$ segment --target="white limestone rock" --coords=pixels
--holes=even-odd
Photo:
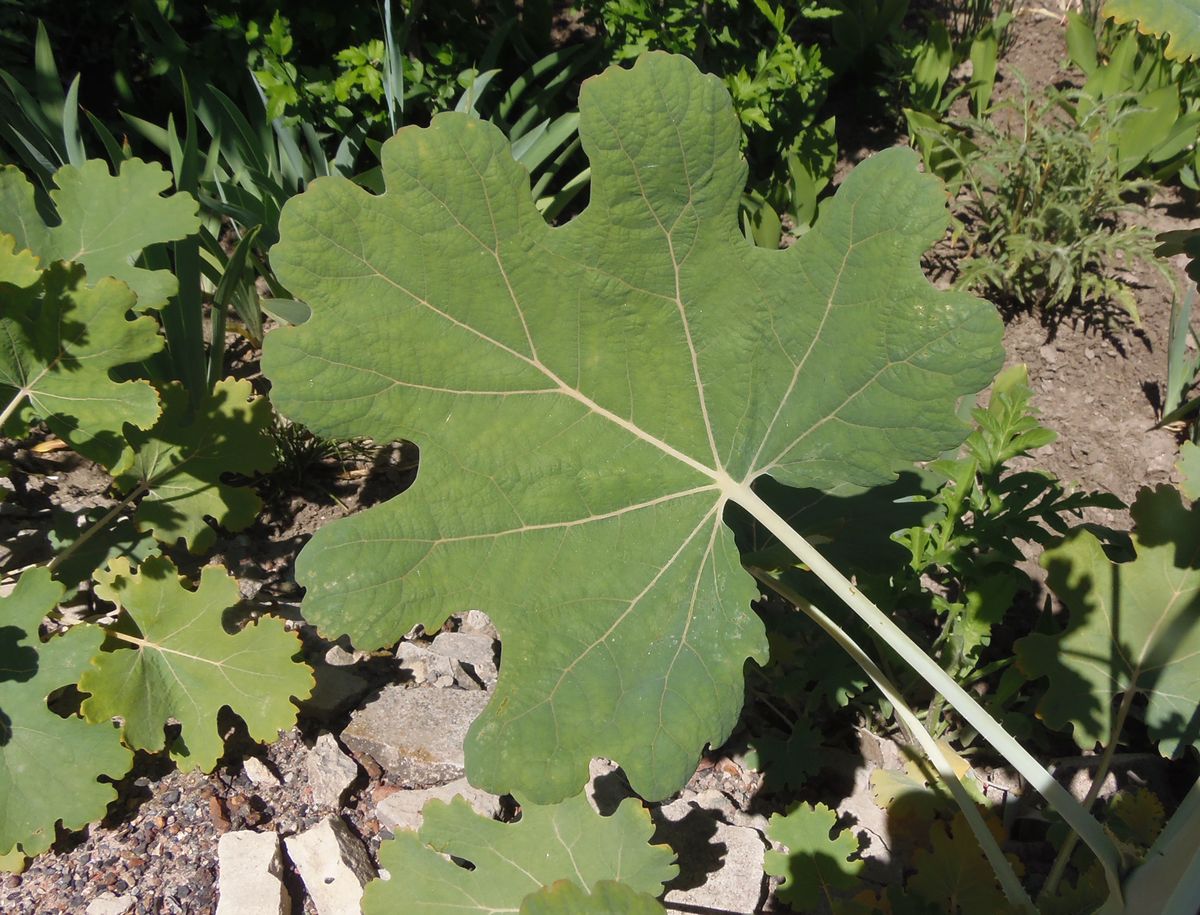
[[[306,831],[285,840],[285,847],[319,915],[359,915],[364,885],[377,875],[365,848],[340,817],[332,815]]]
[[[273,832],[235,831],[223,834],[218,843],[218,900],[216,915],[289,915],[291,907],[289,895],[282,881],[283,863],[278,836]]]

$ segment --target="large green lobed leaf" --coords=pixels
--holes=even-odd
[[[548,803],[580,790],[594,755],[618,760],[643,796],[667,797],[689,777],[704,743],[724,740],[741,709],[745,660],[765,661],[763,626],[748,606],[758,590],[741,565],[723,510],[760,475],[811,488],[882,483],[908,461],[932,457],[962,441],[966,428],[953,411],[959,398],[984,386],[1001,362],[1000,322],[989,306],[965,295],[934,290],[919,269],[919,256],[946,228],[946,196],[936,179],[918,174],[915,154],[897,148],[875,157],[850,174],[814,229],[788,252],[757,249],[738,232],[737,206],[747,173],[738,153],[738,124],[724,87],[683,58],[654,54],[584,83],[579,127],[593,177],[589,207],[564,227],[548,227],[530,201],[529,180],[495,127],[461,115],[440,115],[429,129],[406,128],[382,147],[385,194],[374,197],[342,179],[320,179],[285,208],[272,264],[290,289],[314,308],[309,323],[269,334],[263,361],[278,409],[324,436],[414,440],[421,448],[420,477],[404,496],[324,528],[297,561],[307,617],[327,634],[347,633],[364,648],[393,643],[417,622],[434,628],[452,611],[479,606],[494,618],[503,638],[503,670],[494,698],[468,734],[467,773],[482,786]]]

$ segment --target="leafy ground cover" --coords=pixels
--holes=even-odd
[[[727,492],[722,474],[732,485],[766,467],[812,489],[851,477],[850,482],[873,483],[892,458],[931,458],[954,444],[954,396],[981,387],[999,364],[999,322],[960,292],[929,299],[948,304],[928,320],[964,324],[979,350],[954,347],[952,378],[943,381],[950,406],[927,408],[945,438],[916,445],[906,438],[926,420],[886,383],[894,361],[928,369],[915,322],[893,328],[887,321],[888,299],[878,278],[845,289],[850,308],[876,309],[869,324],[889,348],[881,365],[831,366],[821,378],[842,378],[841,369],[860,372],[874,396],[888,400],[895,426],[836,468],[821,454],[851,440],[836,432],[812,451],[784,436],[766,465],[757,460],[775,433],[772,411],[791,391],[751,397],[761,385],[752,362],[728,358],[738,351],[736,326],[770,327],[797,381],[809,360],[794,349],[820,332],[804,327],[804,308],[797,315],[775,310],[771,291],[792,290],[800,303],[834,302],[841,277],[792,275],[816,251],[864,258],[865,268],[901,250],[910,262],[905,282],[912,289],[924,283],[914,270],[942,212],[933,182],[913,169],[913,155],[892,150],[844,180],[819,223],[787,253],[755,250],[732,231],[739,194],[736,131],[727,117],[695,195],[676,199],[665,182],[670,150],[626,148],[628,105],[604,98],[618,82],[596,83],[592,127],[585,116],[580,130],[594,144],[591,210],[565,229],[548,230],[523,192],[501,136],[486,126],[455,115],[440,119],[438,132],[409,132],[385,151],[382,178],[390,194],[373,200],[347,182],[325,183],[285,212],[285,243],[272,257],[281,280],[315,307],[310,323],[275,333],[265,365],[277,407],[328,436],[371,435],[377,441],[411,438],[423,443],[420,480],[397,502],[384,501],[412,483],[413,457],[403,448],[376,451],[374,459],[348,445],[312,448],[320,468],[292,473],[255,521],[244,481],[222,475],[204,456],[217,440],[247,458],[246,472],[269,469],[261,454],[266,415],[251,424],[259,433],[208,440],[199,417],[263,408],[245,382],[218,382],[210,412],[202,399],[182,413],[183,391],[155,380],[163,421],[128,435],[129,453],[110,451],[122,492],[156,491],[139,504],[140,523],[173,559],[114,559],[84,592],[91,622],[83,629],[38,645],[37,619],[60,597],[35,576],[23,580],[4,606],[13,606],[12,703],[51,685],[25,675],[37,669],[51,675],[71,651],[97,657],[80,687],[82,716],[57,719],[100,735],[115,714],[122,725],[123,747],[154,752],[170,739],[176,770],[162,780],[145,781],[166,758],[139,755],[104,823],[71,850],[69,839],[13,879],[5,892],[17,911],[77,910],[104,885],[135,887],[149,873],[145,910],[207,911],[212,902],[196,877],[210,870],[216,833],[231,826],[290,830],[325,810],[247,782],[241,764],[295,711],[286,701],[281,709],[226,703],[243,724],[191,701],[189,685],[206,691],[212,670],[227,668],[236,644],[258,643],[266,659],[222,676],[251,677],[233,692],[257,693],[256,678],[291,671],[287,693],[301,700],[311,688],[304,666],[282,663],[303,644],[305,658],[318,668],[331,644],[325,640],[350,630],[356,647],[389,646],[419,621],[433,628],[455,607],[436,603],[457,567],[474,571],[457,602],[488,605],[505,638],[501,683],[490,715],[474,730],[467,770],[499,790],[550,803],[573,793],[591,755],[615,755],[646,799],[660,799],[684,783],[718,788],[740,812],[777,814],[765,834],[791,851],[767,871],[782,880],[773,904],[808,909],[815,885],[824,893],[869,881],[855,905],[895,909],[903,891],[938,911],[999,910],[1006,904],[961,812],[927,790],[939,781],[932,773],[903,762],[898,751],[927,730],[953,747],[950,762],[971,759],[978,776],[967,781],[982,797],[1014,783],[1011,771],[917,679],[897,676],[898,659],[881,650],[886,671],[869,670],[876,683],[895,682],[882,700],[859,670],[832,660],[830,645],[799,625],[788,601],[827,608],[826,595],[810,590],[811,577],[779,565],[778,552],[754,563],[776,594],[760,608],[770,625],[774,666],[746,675],[776,682],[755,685],[739,720],[737,670],[746,656],[765,657],[760,619],[738,607],[754,595],[718,511]],[[1007,360],[1029,362],[1033,404],[1041,416],[1029,415],[1019,372],[994,391],[992,407],[973,416],[980,429],[971,461],[944,460],[933,467],[957,484],[907,516],[908,544],[929,533],[934,547],[915,569],[936,598],[923,619],[919,600],[905,607],[903,622],[928,636],[940,663],[965,677],[977,676],[990,711],[1064,770],[1074,765],[1109,767],[1120,789],[1111,800],[1106,779],[1081,779],[1089,804],[1106,792],[1099,809],[1105,827],[1137,859],[1194,778],[1194,755],[1187,748],[1194,690],[1186,664],[1172,666],[1178,689],[1153,674],[1162,658],[1187,648],[1187,604],[1153,600],[1153,588],[1096,590],[1086,580],[1123,574],[1156,582],[1187,552],[1191,515],[1167,489],[1137,498],[1139,485],[1174,480],[1175,432],[1145,432],[1158,419],[1152,395],[1166,368],[1161,364],[1171,291],[1146,273],[1137,289],[1141,329],[1020,318],[1007,325]],[[431,814],[421,834],[380,846],[373,803],[388,785],[373,761],[362,759],[364,775],[346,811],[381,860],[428,860],[429,899],[461,891],[486,873],[501,905],[520,903],[530,911],[579,910],[590,903],[634,912],[678,876],[634,801],[612,820],[612,842],[640,864],[636,876],[616,872],[598,855],[595,873],[559,885],[553,872],[534,881],[546,885],[527,899],[522,876],[507,871],[488,854],[498,843],[520,841],[534,847],[535,857],[577,847],[561,835],[582,829],[579,796],[559,807],[529,805],[516,825],[474,820],[461,804]],[[938,532],[936,507],[968,504],[980,530],[993,513],[1002,525],[1022,493],[1047,491],[1016,474],[990,478],[979,467],[1051,471],[1134,503],[1131,516],[1103,499],[1090,500],[1082,510],[1089,521],[1141,527],[1129,543],[1079,530],[1047,554],[1048,590],[1022,584],[1018,615],[988,609],[998,592],[1014,604],[1015,589],[968,573],[998,558],[981,550],[966,567],[942,560],[961,528]],[[49,521],[71,511],[120,507],[106,492],[103,473],[43,433],[15,440],[5,457],[15,465],[10,569],[44,561],[53,542]],[[759,278],[763,307],[755,314],[696,313],[695,337],[675,353],[657,344],[670,336],[664,322],[613,337],[612,326],[579,309],[574,350],[555,331],[562,288],[605,302],[614,314],[639,298],[681,309],[724,286]],[[1046,911],[1099,903],[1105,882],[1084,853],[1073,854],[1056,825],[1018,814],[1016,823],[983,822],[999,833]],[[1118,601],[1154,613],[1181,638],[1161,640],[1137,627],[1117,630],[1121,645],[1132,638],[1150,663],[1122,667],[1113,683],[1118,716],[1108,721],[1102,703],[1053,701],[1056,694],[1096,671],[1059,662],[1054,647],[1078,645],[1085,658],[1112,633],[1096,628],[1096,608]],[[606,605],[635,607],[645,594],[697,608],[707,594],[733,610],[689,612],[685,621],[639,615],[638,638],[606,645],[594,668],[571,661],[580,638],[555,610],[564,602],[592,599],[588,582],[608,581]],[[441,349],[422,350],[384,325],[364,343],[360,329],[373,314],[347,321],[332,310],[344,295],[348,276],[361,292],[343,307],[377,308],[382,301],[407,301],[417,322],[431,302],[455,328],[438,334]],[[360,594],[395,587],[390,578],[416,560],[402,558],[403,540],[442,561],[433,546],[462,554],[405,610],[410,615],[381,614]],[[237,601],[231,580],[200,565],[217,557],[268,615],[234,634],[213,629],[204,639],[168,620],[175,612],[182,620],[207,605],[211,616]],[[572,450],[597,446],[628,459],[631,472],[576,480],[572,499],[549,499],[536,487],[552,483]],[[843,830],[831,841],[832,807],[857,799],[859,823],[885,809],[896,827],[894,848],[853,863],[846,861],[864,834]],[[538,704],[542,680],[563,683],[561,706],[602,707],[609,730],[589,719],[549,746],[520,706],[560,712],[556,702]],[[378,220],[378,209],[405,203],[393,214],[422,257],[401,257],[342,218],[332,260],[326,224],[330,210]],[[1001,94],[1015,83],[1005,68],[1063,57],[1061,24],[1029,16],[1002,70]],[[435,156],[445,170],[405,185],[420,144],[453,141],[474,153],[479,182],[463,185],[449,170],[450,155]],[[11,274],[20,288],[65,301],[64,315],[98,293],[17,258]],[[633,655],[646,647],[688,652],[693,681],[638,683]],[[870,780],[856,791],[837,784],[836,770],[868,755],[856,733],[893,748],[891,765],[858,765]],[[642,259],[605,263],[596,246],[615,226],[646,236]],[[813,540],[851,548],[847,510],[811,516]],[[457,284],[468,274],[472,295],[487,288],[526,306],[518,322],[480,307]],[[10,819],[5,826],[32,853],[48,843],[50,825]],[[456,264],[450,277],[427,264],[451,241],[480,255],[480,262]],[[704,113],[720,107],[714,81],[672,87]],[[302,700],[300,728],[307,735],[338,726],[338,718]],[[561,273],[553,296],[544,291],[547,277],[521,259],[530,249],[552,256]],[[253,342],[231,338],[238,372],[261,385]],[[589,541],[538,543],[591,518],[601,522]],[[683,555],[697,572],[634,582],[639,567],[670,568]],[[891,182],[888,209],[855,197],[864,181]],[[269,758],[283,772],[302,754],[294,739],[274,745]],[[96,818],[111,789],[88,810],[63,812],[64,827]],[[467,450],[462,439],[498,429],[493,450]],[[477,865],[471,879],[432,850],[447,849]],[[879,567],[866,562],[858,580],[864,592],[882,587]],[[170,667],[181,690],[136,691],[137,682],[161,682]],[[359,660],[377,666],[373,686],[397,675],[389,657]],[[380,912],[391,906],[388,886],[375,883],[367,898]],[[734,732],[693,775],[698,748]],[[714,687],[697,708],[685,708],[698,678]],[[364,539],[387,543],[388,556],[365,562]],[[116,732],[103,734],[114,760],[102,768],[119,779]],[[531,414],[527,402],[553,396],[567,405]],[[1080,752],[1067,730],[1103,753],[1072,764]],[[81,450],[89,448],[70,423],[54,431]],[[247,531],[233,536],[202,521],[205,515]],[[600,607],[589,625],[612,627],[627,615],[604,617]],[[1027,581],[1036,550],[1024,549],[1018,566]],[[1044,598],[1058,608],[1057,624],[1035,610]],[[166,867],[159,859],[169,846],[187,867]],[[683,71],[663,70],[653,84],[667,87]],[[503,532],[517,531],[523,552],[506,547]],[[520,468],[530,452],[546,458],[533,471]],[[322,556],[350,549],[348,563],[325,562]],[[420,390],[422,400],[400,402],[398,389]],[[581,352],[625,372],[598,371]],[[644,379],[667,371],[673,383],[648,385]],[[472,397],[486,396],[504,405],[474,408]],[[299,543],[321,529],[294,568]],[[1194,587],[1187,573],[1174,583],[1180,595]],[[676,503],[680,517],[645,508]],[[939,483],[924,479],[914,492],[927,496]],[[527,633],[522,614],[536,613],[540,624]],[[855,235],[859,211],[874,230]],[[9,741],[6,752],[25,759],[30,752]],[[693,637],[691,616],[712,629]],[[740,505],[754,509],[753,493],[739,492]],[[1159,750],[1183,761],[1171,767],[1160,761]],[[310,590],[297,608],[296,581]],[[904,719],[905,702],[925,719]],[[663,716],[666,699],[685,706]],[[786,813],[797,795],[811,803]],[[1149,798],[1127,789],[1145,781]],[[698,406],[681,393],[701,389]],[[450,473],[438,456],[470,475]],[[704,267],[721,251],[719,271]],[[1056,443],[1038,425],[1061,432]],[[200,581],[195,592],[174,581]]]

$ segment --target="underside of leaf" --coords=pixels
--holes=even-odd
[[[741,710],[744,662],[765,660],[764,628],[748,607],[758,590],[744,570],[723,513],[761,476],[815,489],[884,483],[904,464],[955,446],[967,430],[954,413],[959,397],[984,387],[1002,358],[999,320],[990,306],[964,295],[935,291],[920,272],[919,255],[946,227],[946,194],[904,149],[878,155],[851,173],[814,228],[787,252],[757,249],[741,236],[736,210],[745,179],[736,117],[723,86],[683,58],[654,54],[586,82],[580,98],[580,131],[594,179],[588,208],[564,227],[548,227],[530,201],[528,180],[497,128],[462,115],[439,115],[429,129],[405,128],[381,150],[387,193],[375,197],[341,179],[320,179],[286,206],[272,262],[283,282],[314,309],[309,323],[269,334],[263,360],[278,408],[324,436],[411,440],[421,447],[420,475],[409,493],[321,530],[297,561],[306,617],[329,635],[347,633],[363,648],[390,644],[418,622],[434,628],[450,613],[475,606],[491,614],[503,637],[503,668],[495,697],[468,736],[467,771],[481,786],[549,803],[580,790],[594,755],[617,759],[644,797],[667,797],[688,778],[704,745],[725,739]]]

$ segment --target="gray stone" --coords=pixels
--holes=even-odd
[[[280,780],[267,766],[264,762],[256,757],[247,757],[243,763],[244,772],[249,780],[255,785],[265,787],[276,787],[280,786]]]
[[[322,733],[317,739],[313,747],[307,754],[304,762],[306,773],[314,802],[320,805],[338,807],[345,792],[358,775],[358,765],[345,754],[332,734]]]
[[[233,831],[221,836],[218,843],[218,901],[216,915],[288,915],[291,908],[289,895],[282,881],[283,865],[278,836],[273,832]]]
[[[448,803],[455,797],[462,796],[479,815],[495,819],[501,814],[501,805],[499,797],[475,788],[462,778],[441,786],[425,789],[404,790],[391,794],[376,806],[375,817],[383,827],[393,832],[419,829],[423,821],[423,809],[428,801],[436,799]]]
[[[397,647],[395,655],[402,669],[407,670],[413,683],[419,686],[427,684],[443,687],[453,686],[455,682],[456,666],[453,661],[442,654],[432,651],[428,646],[418,642],[402,641]]]
[[[87,907],[85,915],[124,915],[132,911],[136,900],[131,894],[118,896],[109,892],[105,892],[94,898]]]
[[[484,692],[449,689],[407,688],[394,685],[385,688],[378,697],[352,715],[350,723],[341,734],[342,743],[354,753],[366,753],[402,784],[420,788],[445,784],[465,775],[463,744],[469,726],[482,711],[489,698]]]
[[[485,635],[494,640],[499,640],[499,633],[487,614],[479,610],[471,610],[456,616],[459,621],[459,631],[466,633],[476,633]]]
[[[285,840],[286,853],[295,866],[319,915],[359,915],[363,888],[376,874],[365,848],[340,817],[331,816],[306,831]]]
[[[498,675],[494,640],[485,634],[460,632],[442,632],[435,638],[429,649],[434,653],[456,661],[455,680],[463,688],[478,688],[491,689],[495,685]]]
[[[755,829],[723,823],[695,803],[681,799],[659,809],[655,818],[659,825],[656,841],[666,841],[678,855],[681,871],[663,899],[668,912],[717,911],[734,915],[750,915],[761,911],[766,898],[767,883],[763,869],[766,845],[762,835]]]

